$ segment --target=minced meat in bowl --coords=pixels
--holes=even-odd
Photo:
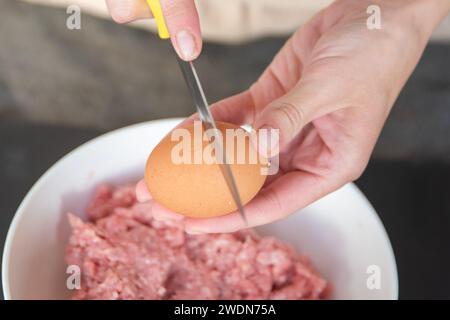
[[[103,185],[98,187],[86,211],[88,221],[84,221],[72,214],[68,214],[72,231],[66,251],[66,261],[68,265],[77,265],[81,271],[81,288],[74,293],[73,299],[225,299],[324,299],[328,283],[315,271],[308,257],[299,255],[291,246],[272,237],[261,237],[251,230],[243,230],[235,233],[190,235],[185,233],[180,221],[157,221],[152,216],[152,203],[137,203],[132,185],[118,186]]]

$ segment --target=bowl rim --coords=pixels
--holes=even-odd
[[[359,188],[352,182],[345,185],[350,187],[357,193],[361,195],[361,200],[365,202],[370,210],[382,234],[385,241],[385,244],[388,250],[388,257],[391,273],[391,277],[393,280],[393,290],[390,299],[393,300],[399,300],[399,281],[397,264],[394,251],[392,245],[392,244],[386,229],[380,217],[375,209],[372,205],[369,200]]]
[[[101,140],[106,139],[110,136],[117,134],[123,131],[133,130],[138,128],[156,123],[173,123],[180,122],[186,118],[173,117],[175,118],[167,118],[152,120],[134,124],[109,131],[91,139],[74,148],[58,160],[45,171],[32,186],[27,193],[16,210],[8,229],[3,248],[2,263],[2,287],[3,295],[5,300],[11,300],[11,289],[9,281],[10,277],[9,270],[9,265],[12,248],[12,244],[19,224],[23,217],[25,210],[34,194],[56,170],[65,160],[81,150],[87,148]],[[393,280],[393,291],[391,294],[391,299],[398,300],[399,286],[398,271],[394,251],[389,237],[380,217],[367,198],[354,183],[347,184],[355,191],[360,194],[374,216],[376,222],[382,233],[385,240],[388,251],[388,258],[391,269],[391,276]]]
[[[27,193],[16,210],[8,229],[3,248],[2,261],[2,288],[4,299],[9,301],[11,298],[11,289],[9,281],[10,277],[9,272],[9,260],[11,253],[13,240],[20,222],[24,214],[25,210],[33,195],[45,182],[64,161],[75,153],[101,140],[105,139],[112,135],[125,131],[154,123],[170,122],[179,122],[185,119],[183,118],[176,117],[174,118],[168,118],[152,120],[130,125],[109,131],[91,139],[74,148],[59,159],[44,172],[32,186]]]

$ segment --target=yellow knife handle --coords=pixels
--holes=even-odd
[[[159,0],[147,0],[147,2],[153,15],[156,22],[159,36],[162,39],[166,39],[170,38],[170,35],[166,25],[164,17],[161,6]]]

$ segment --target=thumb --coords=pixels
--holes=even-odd
[[[304,126],[313,120],[328,113],[338,109],[336,102],[338,97],[331,92],[337,92],[336,87],[331,90],[327,91],[331,86],[324,87],[323,85],[319,87],[312,82],[308,83],[300,81],[295,87],[286,94],[268,104],[260,113],[256,115],[253,126],[258,132],[257,139],[258,151],[264,155],[274,156],[291,142],[300,132]],[[323,94],[324,90],[327,94]]]

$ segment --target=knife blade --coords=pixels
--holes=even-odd
[[[218,136],[218,130],[214,119],[211,113],[202,87],[194,65],[192,61],[187,62],[177,57],[178,62],[184,78],[191,94],[195,105],[199,114],[200,120],[202,121],[205,131],[213,134],[214,140],[216,147],[221,152],[216,152],[217,162],[220,168],[229,190],[237,207],[241,217],[247,226],[247,221],[245,213],[239,193],[236,182],[227,158],[223,143],[222,138]]]

